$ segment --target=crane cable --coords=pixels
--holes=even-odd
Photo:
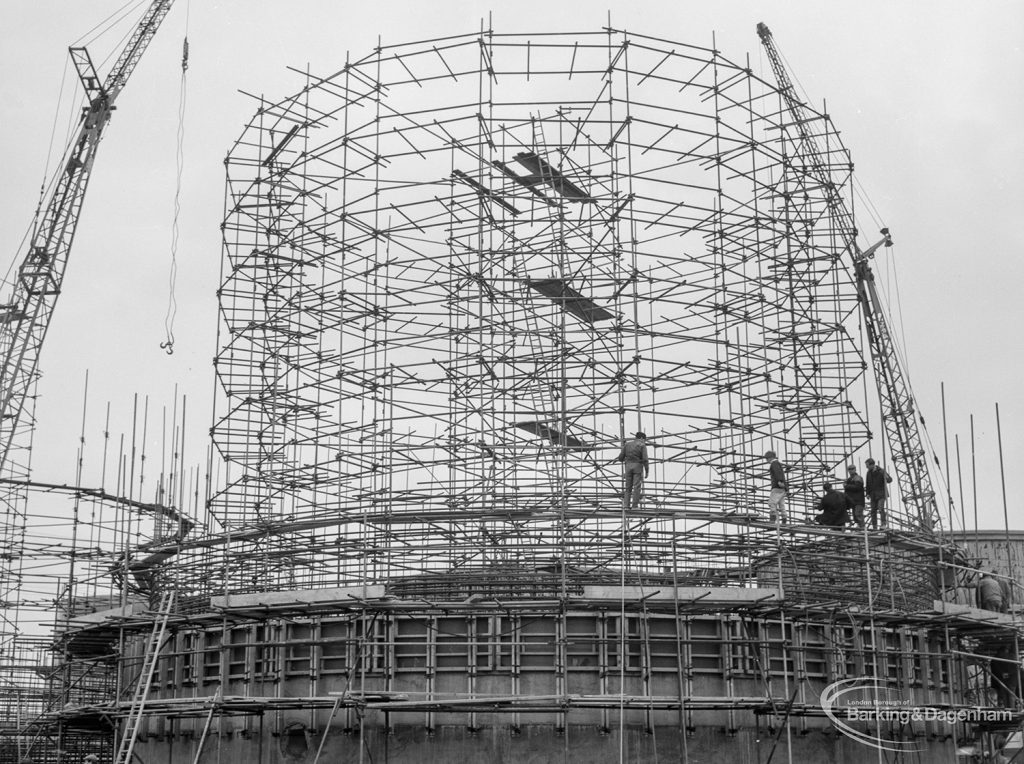
[[[176,185],[174,199],[174,208],[171,232],[171,260],[168,279],[168,305],[165,320],[166,340],[160,343],[160,348],[165,350],[168,355],[173,354],[175,341],[173,328],[177,310],[177,305],[175,292],[177,271],[177,252],[179,240],[179,219],[181,208],[180,200],[183,174],[184,122],[187,87],[187,74],[189,54],[189,47],[186,21],[186,34],[183,40],[179,105],[178,110],[178,121],[176,137]]]
[[[119,8],[111,13],[74,41],[70,46],[74,47],[87,47],[93,43],[117,25],[137,12],[144,0],[129,0]],[[130,36],[130,32],[122,38],[122,42]],[[109,60],[109,54],[103,61]]]

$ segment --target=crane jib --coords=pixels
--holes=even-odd
[[[114,107],[114,102],[173,4],[173,0],[153,0],[136,26],[105,80],[101,80],[86,49],[71,47],[69,53],[89,102],[82,115],[79,128],[66,153],[67,158],[44,204],[39,224],[19,262],[11,296],[0,307],[0,469],[10,474],[12,446],[17,436],[33,424],[23,421],[26,401],[37,374],[39,357],[57,299],[62,289],[62,282],[98,145]]]

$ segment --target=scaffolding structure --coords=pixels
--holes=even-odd
[[[146,484],[134,436],[116,448],[114,490],[72,488],[75,531],[66,550],[36,550],[72,567],[59,586],[39,584],[39,603],[61,603],[48,661],[0,660],[0,678],[34,688],[30,719],[1,719],[0,761],[59,762],[94,752],[105,764],[133,751],[145,760],[196,761],[216,746],[219,760],[269,760],[271,743],[286,760],[407,760],[388,746],[452,732],[550,727],[568,762],[570,746],[611,761],[601,740],[616,739],[620,760],[705,755],[719,732],[815,761],[814,734],[841,743],[817,700],[828,683],[875,674],[919,704],[958,710],[974,706],[1013,708],[1004,726],[890,725],[883,732],[903,756],[932,752],[1020,725],[1019,683],[993,690],[997,668],[1019,660],[1017,615],[981,611],[955,598],[977,567],[909,502],[894,496],[886,529],[851,532],[812,523],[822,485],[876,449],[853,256],[858,250],[853,218],[836,212],[835,194],[850,198],[853,164],[828,116],[806,105],[805,123],[794,126],[779,87],[718,50],[610,29],[570,34],[503,34],[487,31],[377,49],[326,77],[303,71],[297,94],[259,107],[228,155],[213,450],[204,476],[184,467],[184,414],[163,415],[166,468]],[[640,506],[627,507],[617,456],[636,430],[647,432],[652,466]],[[788,467],[788,524],[768,519],[766,453],[773,449]],[[136,402],[136,430],[151,426]]]
[[[228,485],[213,498],[212,512],[228,529],[277,528],[273,541],[232,540],[229,589],[385,580],[401,574],[489,566],[530,568],[562,562],[588,570],[661,571],[667,559],[655,539],[679,537],[681,558],[749,565],[749,551],[728,543],[736,534],[717,517],[764,514],[765,452],[773,448],[789,467],[792,514],[803,521],[823,482],[869,441],[869,428],[853,387],[866,369],[859,341],[857,294],[845,256],[857,233],[833,213],[827,194],[849,190],[853,163],[826,115],[812,115],[824,156],[806,157],[774,86],[714,49],[610,30],[576,35],[470,34],[415,44],[381,47],[329,77],[308,75],[300,92],[278,103],[263,102],[228,156],[222,346],[215,363],[225,400],[214,426],[214,442],[230,469]],[[645,429],[655,461],[641,509],[624,514],[617,457],[624,437]],[[915,520],[896,507],[892,526],[912,530]],[[822,165],[831,171],[833,190],[818,180]]]
[[[3,582],[10,592],[3,605],[5,624],[0,642],[0,682],[6,703],[0,713],[0,762],[81,760],[88,753],[102,753],[109,745],[110,723],[94,717],[82,723],[52,723],[52,716],[65,708],[97,706],[119,696],[117,657],[129,632],[112,641],[73,633],[90,618],[144,612],[148,603],[150,546],[169,543],[197,524],[191,518],[200,517],[205,489],[201,472],[186,462],[188,455],[184,433],[184,400],[176,400],[172,410],[150,410],[149,400],[137,397],[127,411],[127,433],[118,434],[112,423],[121,418],[110,405],[93,411],[85,385],[78,441],[68,454],[68,463],[78,465],[69,483],[51,483],[22,478],[0,478],[0,487],[9,495],[20,494],[28,502],[19,529],[13,562],[17,571]]]

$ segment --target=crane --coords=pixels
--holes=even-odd
[[[879,248],[891,246],[892,240],[888,229],[882,229],[883,240],[862,251],[856,242],[857,232],[852,213],[832,177],[832,172],[809,126],[812,118],[799,98],[784,66],[769,29],[764,23],[758,23],[757,32],[769,60],[781,94],[799,136],[801,155],[808,160],[811,170],[824,189],[826,201],[851,254],[854,274],[880,400],[882,417],[902,499],[908,514],[927,530],[932,529],[938,516],[937,506],[917,417],[917,409],[906,371],[899,359],[880,296],[877,291],[869,262]]]
[[[0,308],[0,467],[0,471],[8,472],[12,445],[23,421],[27,401],[37,371],[40,352],[61,290],[72,244],[99,143],[115,106],[116,101],[172,4],[174,0],[154,0],[148,7],[105,79],[99,77],[87,49],[83,47],[69,47],[70,56],[89,102],[81,114],[77,132],[65,153],[64,162],[45,202],[41,218],[18,265],[13,280],[13,293]]]

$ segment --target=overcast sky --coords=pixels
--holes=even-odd
[[[223,159],[256,107],[240,90],[278,100],[298,90],[302,81],[288,66],[329,74],[342,66],[347,51],[360,58],[378,44],[411,41],[476,31],[492,9],[496,32],[593,31],[610,22],[621,29],[710,46],[712,40],[733,61],[749,53],[753,69],[772,79],[755,31],[757,21],[768,23],[795,79],[815,104],[826,103],[854,158],[859,182],[898,242],[874,266],[889,295],[910,366],[910,378],[934,441],[942,451],[941,382],[946,386],[950,449],[957,432],[969,477],[968,416],[975,414],[981,527],[1003,527],[994,404],[1000,403],[1011,528],[1024,529],[1016,477],[1024,460],[1024,400],[1021,395],[1024,262],[1024,137],[1024,2],[932,2],[901,1],[672,2],[367,2],[259,0],[178,1],[121,97],[100,151],[60,301],[44,351],[35,462],[37,480],[73,483],[85,371],[89,369],[89,438],[100,430],[107,400],[115,408],[115,430],[126,429],[133,394],[149,395],[152,411],[172,404],[175,389],[189,398],[191,459],[199,460],[210,424],[224,174]],[[63,75],[65,104],[80,87],[67,62],[67,47],[124,5],[120,0],[5,0],[0,5],[0,157],[5,174],[0,190],[0,254],[6,271],[31,221],[46,164]],[[181,49],[187,21],[191,65],[188,76],[174,355],[160,349],[167,306]],[[117,47],[120,37],[108,34],[89,46],[97,63]],[[68,126],[67,111],[57,127],[49,171],[63,149]],[[873,222],[865,215],[860,226],[874,239]]]

